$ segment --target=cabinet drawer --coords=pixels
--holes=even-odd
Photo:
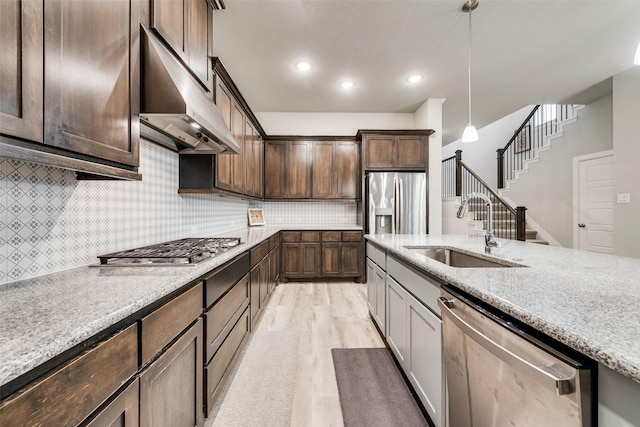
[[[203,294],[203,287],[201,282],[189,290],[164,305],[141,320],[141,345],[142,363],[143,365],[168,344],[191,323],[199,316],[202,310]]]
[[[76,358],[54,373],[37,382],[14,398],[0,404],[0,419],[3,427],[20,426],[51,426],[76,425],[85,418],[129,379],[134,375],[138,368],[138,342],[137,325],[132,325],[123,331]]]
[[[303,231],[300,238],[302,242],[319,242],[320,240],[320,232],[316,231]]]
[[[213,355],[216,349],[216,339],[233,317],[240,307],[248,304],[249,298],[249,274],[246,274],[226,295],[205,314],[206,323],[206,360],[208,361]]]
[[[282,232],[282,241],[284,242],[293,243],[300,242],[300,238],[301,234],[300,232],[292,232],[286,231],[288,232]]]
[[[205,279],[205,308],[209,307],[219,299],[223,295],[250,270],[250,253],[247,251],[233,260],[227,263]]]
[[[270,241],[266,240],[257,246],[251,249],[251,266],[252,268],[264,258],[269,251],[269,242]]]
[[[213,405],[216,392],[218,387],[234,356],[241,345],[245,337],[249,330],[249,310],[246,309],[225,340],[209,364],[205,368],[205,380],[206,412],[209,413]]]
[[[356,242],[361,240],[362,238],[362,232],[358,231],[344,231],[346,232],[342,232],[342,240],[345,241]]]
[[[386,253],[382,250],[367,241],[366,248],[366,256],[369,258],[384,270],[386,271]]]
[[[269,250],[271,250],[275,248],[279,243],[279,235],[277,232],[276,234],[270,237],[269,240]]]
[[[340,242],[342,237],[341,236],[341,232],[339,231],[324,231],[326,232],[322,232],[322,241],[325,242]]]

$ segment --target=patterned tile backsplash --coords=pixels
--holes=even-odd
[[[99,254],[186,237],[214,235],[247,226],[247,207],[260,207],[264,209],[266,222],[273,225],[303,224],[308,225],[329,225],[352,224],[356,223],[356,205],[351,202],[321,203],[276,203],[238,200],[210,195],[178,195],[178,154],[148,141],[141,142],[139,170],[144,180],[137,182],[111,181],[77,181],[73,172],[48,166],[17,161],[0,157],[0,284],[42,275],[96,262]]]

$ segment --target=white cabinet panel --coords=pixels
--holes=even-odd
[[[376,302],[375,319],[384,336],[386,333],[386,273],[379,266],[375,266],[375,282],[374,282],[376,289]]]
[[[403,369],[406,371],[407,341],[407,292],[397,282],[387,275],[387,334],[386,338],[389,345]]]
[[[442,321],[416,299],[408,295],[407,331],[408,337],[407,374],[416,392],[436,426],[442,426],[443,414],[443,403],[444,392],[442,346]]]
[[[367,290],[367,302],[370,313],[375,316],[377,303],[376,302],[376,284],[375,263],[367,257],[366,262]]]

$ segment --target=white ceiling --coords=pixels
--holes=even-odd
[[[225,0],[226,9],[214,12],[214,55],[219,56],[254,112],[372,112],[403,113],[412,112],[428,98],[446,98],[443,108],[443,140],[445,144],[459,138],[467,121],[467,64],[468,16],[460,10],[464,0],[363,0],[349,1],[327,0]],[[631,67],[634,53],[640,39],[640,0],[560,0],[480,0],[480,5],[473,13],[473,124],[481,127],[529,104],[575,101],[588,102],[610,90],[610,77]],[[293,65],[302,58],[314,64],[311,72],[301,73]],[[338,86],[342,79],[353,79],[357,86],[347,93]],[[412,85],[405,81],[414,72],[426,76],[422,82]],[[583,92],[597,84],[595,90]]]

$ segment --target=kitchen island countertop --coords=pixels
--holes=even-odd
[[[220,255],[192,266],[168,267],[108,267],[86,266],[7,284],[0,286],[0,386],[5,385],[31,370],[75,347],[104,330],[197,279],[282,230],[363,230],[360,226],[353,224],[328,226],[324,225],[292,224],[285,226],[263,226],[230,230],[214,237],[241,237],[242,244]]]
[[[454,268],[405,247],[410,246],[443,246],[461,249],[484,258],[484,236],[449,235],[439,236],[417,235],[365,235],[366,239],[421,270],[478,298],[549,336],[590,357],[602,364],[640,383],[640,259],[622,257],[516,241],[499,239],[502,245],[490,257],[527,266],[522,268]]]

